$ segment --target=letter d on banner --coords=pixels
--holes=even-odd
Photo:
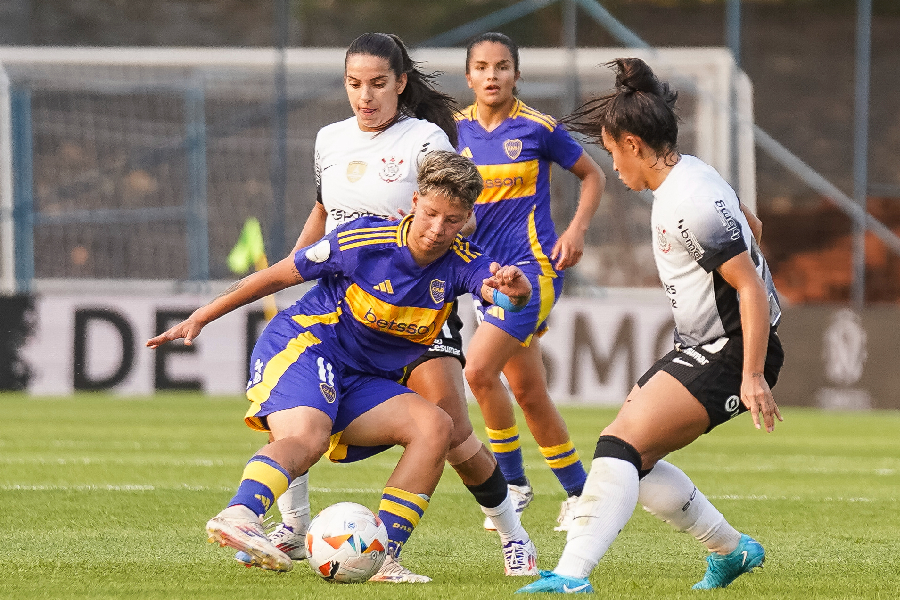
[[[127,377],[134,365],[135,352],[133,331],[127,320],[118,312],[106,309],[80,309],[75,311],[74,321],[73,386],[76,391],[97,391],[111,388],[119,384]],[[104,322],[113,326],[122,341],[122,355],[118,366],[109,376],[98,378],[92,378],[87,361],[87,340],[91,322]]]

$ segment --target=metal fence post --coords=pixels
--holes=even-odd
[[[202,81],[195,85],[189,86],[185,93],[185,125],[186,129],[185,144],[188,171],[187,175],[188,181],[186,204],[186,226],[188,257],[188,278],[194,281],[204,281],[209,279],[209,239],[208,230],[206,137],[205,114],[205,94]]]
[[[14,267],[16,286],[18,293],[30,292],[35,273],[34,254],[34,225],[35,221],[33,187],[33,139],[31,105],[31,91],[12,87],[10,91],[13,190],[13,209]]]

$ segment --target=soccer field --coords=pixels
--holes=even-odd
[[[427,513],[404,552],[404,563],[435,581],[424,585],[365,584],[361,586],[329,584],[316,577],[304,562],[285,574],[245,569],[232,560],[233,551],[206,543],[204,523],[224,506],[233,493],[245,462],[266,438],[242,425],[246,400],[177,393],[127,401],[102,395],[81,395],[66,399],[35,399],[8,393],[0,395],[6,417],[0,427],[0,598],[274,598],[458,598],[467,600],[506,597],[533,578],[505,578],[497,535],[481,530],[483,515],[451,469],[447,468]],[[694,540],[638,510],[590,578],[599,596],[618,599],[697,598],[704,594],[736,599],[781,598],[897,598],[900,594],[900,513],[900,414],[891,412],[839,413],[787,408],[774,434],[757,432],[746,414],[670,457],[739,529],[756,537],[768,550],[765,568],[739,579],[725,591],[696,592],[689,587],[703,576],[705,550]],[[340,500],[353,500],[374,508],[399,452],[392,451],[355,465],[317,464],[311,471],[313,512]],[[564,534],[552,531],[563,493],[526,432],[523,437],[528,472],[537,496],[522,518],[538,547],[540,568],[553,568],[565,542]],[[615,414],[609,409],[563,407],[563,412],[584,461],[588,463],[599,431]],[[483,432],[477,408],[471,407],[477,431]]]

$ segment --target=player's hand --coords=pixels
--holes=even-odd
[[[562,270],[574,266],[579,262],[583,255],[584,245],[584,235],[578,231],[567,229],[558,239],[551,251],[550,260],[557,261],[555,266],[557,270]]]
[[[146,346],[152,349],[154,349],[168,342],[184,338],[184,345],[191,345],[193,340],[200,332],[204,325],[193,318],[190,318],[174,326],[165,332],[147,341]]]
[[[509,297],[510,301],[517,306],[523,306],[527,304],[530,299],[532,291],[531,283],[522,271],[517,266],[500,266],[499,263],[493,262],[490,266],[492,277],[484,279],[483,282],[487,287],[495,289]]]
[[[750,373],[743,376],[741,387],[741,400],[748,409],[752,416],[754,424],[757,429],[761,429],[761,421],[765,426],[767,432],[771,433],[774,429],[776,419],[784,421],[770,389],[762,373]]]

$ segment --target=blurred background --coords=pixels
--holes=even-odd
[[[11,388],[26,387],[38,368],[12,350],[46,321],[35,301],[59,295],[205,294],[233,276],[225,261],[248,217],[260,219],[269,257],[282,257],[295,241],[314,201],[313,142],[319,127],[351,115],[341,83],[344,48],[358,35],[371,30],[398,33],[428,70],[441,71],[440,85],[464,106],[472,101],[463,76],[465,41],[484,30],[508,33],[522,47],[521,99],[540,110],[559,117],[612,84],[612,75],[599,64],[620,55],[641,55],[681,92],[681,149],[713,163],[765,223],[762,244],[784,302],[800,334],[815,337],[815,345],[798,337],[797,362],[832,382],[826,395],[803,391],[810,382],[784,383],[800,403],[863,408],[893,404],[878,393],[855,394],[871,372],[885,391],[894,385],[892,368],[881,369],[872,361],[890,354],[900,293],[900,238],[900,4],[894,0],[393,0],[144,0],[0,0],[0,120],[2,127],[0,242],[1,281],[6,298],[3,365]],[[624,297],[625,306],[659,288],[649,245],[649,199],[620,187],[604,152],[588,148],[608,174],[609,187],[590,231],[584,260],[568,275],[566,295],[574,302]],[[577,189],[575,179],[558,168],[554,181],[554,215],[561,230],[574,212]],[[78,390],[78,326],[63,362]]]

